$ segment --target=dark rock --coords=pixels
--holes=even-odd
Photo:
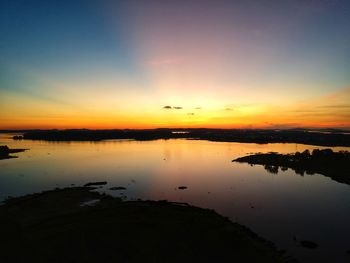
[[[300,242],[301,246],[305,248],[312,249],[314,249],[318,247],[318,244],[315,243],[311,241],[303,240],[301,241]]]
[[[5,152],[9,151],[9,147],[6,145],[4,146],[0,146],[0,152]]]
[[[90,186],[107,185],[106,184],[108,183],[105,181],[101,181],[97,182],[90,182],[84,185],[85,187]]]

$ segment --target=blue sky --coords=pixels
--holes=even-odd
[[[121,127],[128,124],[134,127],[154,127],[171,125],[184,126],[209,126],[232,127],[254,125],[254,119],[264,117],[264,123],[291,126],[332,126],[349,127],[349,107],[345,107],[350,79],[350,1],[240,1],[140,1],[13,1],[0,2],[0,98],[4,127],[36,126],[52,126],[50,114],[56,110],[62,122],[72,123],[78,120],[79,124],[90,127]],[[291,115],[287,113],[308,104],[310,108],[320,107],[328,103],[326,98],[335,94],[343,94],[341,98],[329,101],[338,111],[323,112],[316,116],[317,122],[312,122],[312,116]],[[187,112],[170,113],[162,111],[163,106],[168,104],[186,107],[189,111],[199,106],[203,108],[203,112],[189,116]],[[37,111],[51,107],[46,116],[34,114],[23,120],[28,110]],[[284,118],[274,119],[272,112],[277,108],[286,113]],[[10,107],[19,100],[23,105],[20,112]],[[220,110],[229,106],[238,110],[229,114]],[[149,122],[137,120],[146,113]],[[133,104],[141,105],[137,111]],[[92,112],[86,110],[93,108]]]

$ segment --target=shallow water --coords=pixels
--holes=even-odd
[[[202,207],[215,209],[219,213],[245,225],[263,237],[273,242],[280,248],[304,262],[350,262],[350,255],[345,252],[350,249],[350,186],[336,182],[322,175],[298,175],[290,169],[276,174],[268,173],[263,166],[251,166],[246,164],[232,163],[231,160],[249,153],[274,151],[282,153],[325,148],[315,146],[291,144],[267,144],[263,145],[242,143],[234,143],[182,140],[133,141],[75,142],[16,141],[11,139],[12,135],[0,134],[0,145],[7,145],[12,148],[29,148],[26,152],[16,154],[19,158],[0,161],[0,201],[9,196],[17,196],[49,189],[68,186],[72,184],[79,185],[94,181],[108,181],[107,185],[99,189],[115,196],[124,196],[128,199],[146,199],[185,202]],[[293,236],[298,240],[311,240],[320,245],[314,250],[303,248],[294,241]],[[107,190],[115,186],[125,186],[127,190]],[[333,150],[350,150],[345,147],[332,147]],[[188,186],[187,190],[179,190],[177,186]]]

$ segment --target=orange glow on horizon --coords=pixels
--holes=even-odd
[[[118,103],[106,96],[98,99],[98,93],[85,94],[82,100],[77,100],[73,106],[43,100],[38,103],[38,99],[24,96],[16,96],[17,107],[13,107],[11,94],[5,94],[3,102],[0,106],[1,113],[0,118],[0,129],[66,129],[70,128],[109,129],[122,129],[126,128],[137,129],[168,128],[280,128],[294,128],[298,127],[311,128],[339,128],[350,129],[350,115],[347,111],[347,104],[350,99],[350,89],[346,88],[317,98],[296,102],[290,102],[284,105],[267,103],[247,104],[223,104],[217,98],[203,97],[198,100],[194,99],[181,102],[182,97],[164,97],[160,94],[154,93],[154,101],[149,101],[147,97],[143,97],[126,94]],[[172,109],[164,109],[165,105],[170,105]],[[76,107],[79,103],[82,107]],[[174,108],[180,106],[179,110]],[[113,109],[114,104],[118,105]]]

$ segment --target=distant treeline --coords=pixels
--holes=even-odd
[[[325,146],[350,146],[350,134],[338,132],[321,132],[297,129],[283,130],[261,130],[239,129],[158,129],[136,130],[127,129],[123,130],[97,130],[76,129],[72,130],[37,130],[24,132],[22,136],[15,136],[14,139],[27,139],[36,140],[59,141],[96,141],[112,139],[123,139],[148,140],[182,138],[226,142],[263,143],[294,143],[314,145]]]

